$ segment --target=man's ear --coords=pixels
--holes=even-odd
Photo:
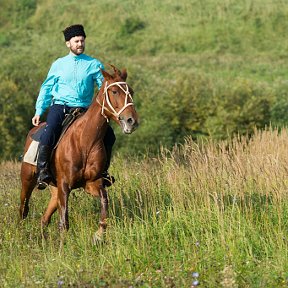
[[[67,47],[70,48],[71,44],[70,46],[70,41],[67,41],[65,42]]]

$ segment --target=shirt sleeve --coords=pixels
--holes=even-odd
[[[51,104],[52,100],[52,91],[53,87],[58,80],[57,73],[56,75],[57,69],[56,70],[57,64],[56,60],[52,65],[49,71],[46,79],[41,86],[39,94],[36,103],[36,107],[35,105],[36,110],[35,115],[39,115],[41,116]]]
[[[99,61],[97,61],[96,66],[96,71],[93,77],[94,81],[95,81],[98,87],[98,89],[100,89],[102,85],[104,78],[102,74],[100,69],[104,70],[104,65]]]

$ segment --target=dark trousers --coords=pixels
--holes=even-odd
[[[53,104],[50,108],[47,116],[45,128],[40,140],[40,145],[44,145],[53,148],[56,144],[60,136],[62,129],[62,123],[65,117],[65,114],[69,113],[71,107],[66,106],[57,104]],[[107,165],[106,169],[108,169],[110,162],[112,152],[112,148],[116,140],[114,132],[111,126],[109,124],[106,133],[103,140],[106,149],[107,157]]]
[[[53,104],[50,108],[47,116],[45,129],[40,139],[40,144],[43,145],[48,146],[52,148],[55,146],[60,136],[62,128],[62,123],[65,118],[65,114],[69,112],[70,108],[66,106],[57,104]]]

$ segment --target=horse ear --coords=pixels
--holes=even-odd
[[[126,68],[124,68],[123,70],[122,68],[121,77],[124,81],[126,81],[128,75],[127,72]]]
[[[100,67],[100,70],[103,76],[106,80],[110,80],[114,78],[109,74],[109,73],[104,70],[103,71]]]
[[[117,76],[121,76],[121,74],[120,70],[113,65],[112,64],[108,64],[113,68],[114,74],[114,76],[119,75]]]

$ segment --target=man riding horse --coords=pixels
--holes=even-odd
[[[91,103],[94,93],[95,83],[100,90],[104,78],[100,70],[104,70],[104,66],[99,60],[83,54],[85,49],[85,41],[86,35],[83,27],[80,23],[66,28],[63,32],[67,47],[69,48],[69,54],[56,60],[52,65],[45,80],[42,85],[36,103],[36,111],[32,121],[34,126],[40,125],[40,118],[49,107],[49,109],[43,134],[41,136],[39,146],[39,151],[37,163],[37,169],[38,177],[37,181],[38,189],[45,189],[52,179],[49,164],[52,151],[60,136],[62,128],[62,122],[71,109],[78,108],[87,109]],[[107,158],[106,166],[103,173],[104,185],[109,187],[114,181],[114,177],[109,175],[108,170],[111,158],[112,147],[116,139],[112,127],[108,126],[104,139]]]

